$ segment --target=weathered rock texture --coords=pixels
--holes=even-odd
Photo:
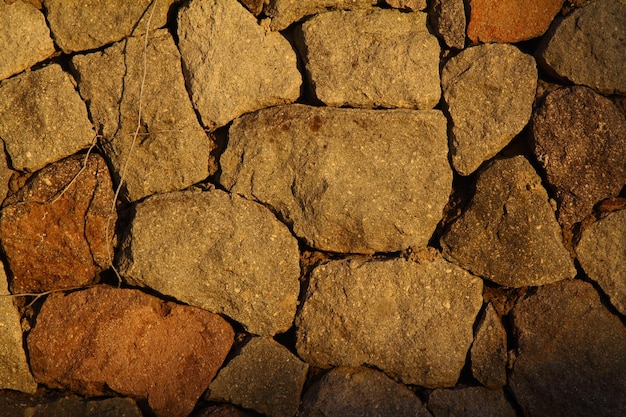
[[[43,14],[33,6],[21,1],[10,4],[0,1],[0,46],[0,80],[10,77],[51,56],[55,51],[53,42]]]
[[[178,15],[178,29],[179,45],[193,103],[200,115],[205,126],[212,129],[225,125],[240,115],[266,107],[293,102],[299,97],[302,78],[298,71],[296,55],[289,43],[280,33],[266,31],[246,9],[236,1],[193,0],[180,9]]]
[[[389,110],[385,111],[323,108],[298,105],[264,109],[236,120],[230,129],[228,146],[221,158],[222,173],[220,181],[230,191],[269,205],[293,228],[294,233],[313,247],[328,251],[366,253],[400,251],[412,246],[421,247],[427,244],[440,218],[450,191],[452,173],[447,158],[445,117],[438,111]]]
[[[36,391],[37,385],[31,374],[25,353],[23,348],[22,331],[20,320],[20,314],[15,306],[8,290],[8,284],[3,265],[0,262],[0,389],[7,389],[32,393]]]
[[[227,315],[240,323],[251,333],[270,336],[288,330],[294,318],[299,290],[299,255],[297,242],[282,223],[278,222],[269,210],[259,204],[216,190],[205,192],[179,192],[156,196],[137,204],[134,216],[122,245],[122,252],[119,262],[119,271],[129,283],[150,287],[184,302]]]
[[[478,325],[471,349],[471,367],[473,376],[482,384],[489,388],[495,389],[503,387],[506,383],[507,339],[506,331],[492,304],[489,303]]]
[[[360,417],[364,416],[373,417],[395,417],[399,416],[414,417],[430,417],[430,413],[423,407],[421,402],[415,394],[404,386],[394,381],[382,373],[365,367],[358,368],[336,368],[327,373],[310,387],[304,395],[298,417]]]
[[[297,337],[296,346],[299,355],[310,365],[319,367],[371,365],[404,382],[432,388],[452,386],[456,383],[472,340],[472,326],[482,303],[482,281],[440,258],[421,264],[403,260],[362,262],[354,260],[333,261],[316,268],[312,273],[304,304],[296,319]]]
[[[626,317],[626,276],[625,272],[626,262],[626,210],[622,210],[613,213],[593,224],[584,231],[576,249],[579,262],[587,274],[602,287],[603,291],[609,296],[611,303]]]
[[[417,11],[424,10],[427,5],[426,0],[385,0],[385,3],[394,8],[413,11]]]
[[[487,44],[469,48],[449,60],[443,68],[441,78],[444,97],[452,122],[452,128],[450,142],[450,151],[454,168],[462,175],[468,175],[477,169],[482,162],[494,156],[520,132],[530,119],[537,83],[537,71],[533,57],[523,53],[514,46],[505,44]]]
[[[598,295],[590,284],[579,281],[565,281],[538,288],[536,293],[518,303],[513,310],[513,318],[518,345],[517,356],[509,382],[514,394],[526,417],[545,416],[556,416],[581,417],[590,415],[618,417],[623,415],[626,408],[626,375],[623,371],[626,367],[626,328],[619,318],[611,314],[601,303]]]
[[[463,49],[465,44],[466,20],[464,0],[432,0],[429,12],[430,22],[434,30],[439,36],[450,48]]]
[[[193,417],[257,417],[258,414],[250,412],[245,412],[234,406],[229,404],[221,403],[223,404],[214,404],[202,409],[199,411],[194,412]]]
[[[95,49],[120,40],[134,33],[144,35],[148,21],[150,29],[162,27],[167,22],[167,14],[170,7],[176,0],[160,0],[156,1],[148,0],[131,1],[103,0],[43,0],[46,10],[46,16],[56,43],[66,53]]]
[[[101,141],[105,153],[113,167],[115,177],[118,183],[125,172],[123,194],[128,200],[134,201],[149,195],[185,188],[209,176],[210,152],[213,146],[197,120],[185,87],[178,50],[170,34],[165,30],[160,30],[150,35],[144,56],[145,39],[141,37],[129,38],[102,51],[91,54],[75,56],[71,61],[80,76],[79,86],[82,97],[89,102],[90,111],[98,130],[104,137]],[[141,108],[140,128],[136,138],[140,102]],[[144,73],[144,58],[146,64],[145,81],[140,92]]]
[[[427,13],[402,13],[397,10],[373,10],[341,11],[319,14],[302,25],[302,48],[307,71],[315,96],[325,104],[331,106],[406,108],[431,109],[438,103],[441,95],[438,60],[440,49],[438,41],[426,28]]]
[[[6,154],[4,148],[4,144],[0,139],[0,206],[7,195],[9,188],[9,182],[11,177],[14,172],[9,167],[7,161]]]
[[[227,364],[209,386],[207,398],[214,401],[222,401],[229,402],[271,417],[293,417],[298,408],[303,386],[307,375],[308,365],[300,360],[285,348],[270,338],[253,338],[241,349],[240,353]]]
[[[555,25],[544,38],[542,47],[537,51],[538,62],[548,71],[575,84],[585,85],[605,94],[619,94],[626,95],[626,72],[623,67],[626,60],[625,36],[624,31],[626,24],[626,3],[620,0],[602,0],[588,3],[585,7],[576,10]]]
[[[28,183],[15,194],[6,199],[0,214],[0,243],[7,259],[12,276],[11,290],[15,293],[28,293],[83,286],[95,282],[98,273],[109,266],[112,255],[106,252],[111,249],[117,213],[111,210],[113,195],[112,183],[105,161],[98,155],[92,154],[87,158],[83,155],[76,155],[48,166],[31,177]],[[107,243],[107,224],[109,228]]]
[[[428,399],[428,408],[434,417],[515,417],[516,413],[512,406],[505,398],[502,390],[493,390],[481,387],[469,387],[465,388],[452,390],[436,390],[431,393]]]
[[[557,222],[546,191],[541,184],[541,179],[527,160],[522,155],[508,159],[497,160],[490,164],[478,177],[475,194],[469,206],[462,216],[452,224],[441,240],[444,254],[447,258],[473,273],[493,281],[502,286],[515,287],[546,284],[575,276],[576,272],[573,262],[563,244],[562,232]]]
[[[112,398],[100,400],[86,400],[76,397],[67,397],[52,401],[46,398],[35,397],[31,398],[4,398],[0,397],[0,407],[3,411],[4,415],[12,417],[142,417],[143,415],[134,401],[127,398]]]
[[[6,151],[10,159],[10,165],[13,169],[32,172],[38,170],[51,163],[90,146],[95,135],[87,114],[87,108],[74,88],[72,78],[63,71],[59,65],[53,64],[41,69],[23,74],[0,83],[0,137],[4,142]]]
[[[146,400],[157,416],[187,416],[206,387],[216,374],[232,344],[234,333],[229,324],[219,316],[197,308],[166,302],[136,290],[126,290],[100,286],[66,295],[56,293],[49,296],[38,315],[36,325],[28,337],[31,367],[37,381],[52,388],[66,388],[83,395],[106,395],[114,392]]]
[[[567,228],[579,222],[592,212],[593,206],[601,200],[618,194],[626,182],[626,122],[623,115],[611,101],[585,87],[578,86],[556,90],[548,95],[540,109],[533,115],[531,128],[534,150],[537,159],[545,170],[547,181],[554,189],[559,206],[558,213],[559,222]]]
[[[344,10],[367,9],[377,2],[377,0],[300,0],[296,1],[290,0],[269,0],[265,8],[265,14],[271,19],[270,28],[273,30],[283,30],[293,23],[302,19],[303,17],[320,13],[330,10]]]
[[[493,42],[514,43],[540,36],[547,30],[552,20],[561,8],[564,0],[514,0],[502,1],[482,0],[469,0],[470,17],[467,29],[468,36],[472,42]]]

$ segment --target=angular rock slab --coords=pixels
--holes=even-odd
[[[471,349],[471,364],[472,374],[480,383],[489,388],[494,389],[502,388],[506,383],[507,341],[507,335],[505,329],[492,304],[489,302],[479,322]]]
[[[15,293],[35,293],[66,288],[74,288],[90,284],[97,280],[97,274],[110,265],[113,237],[117,215],[111,208],[113,197],[113,187],[106,163],[100,155],[92,154],[87,158],[83,155],[76,155],[48,166],[31,177],[25,186],[6,200],[0,214],[0,241],[12,274],[11,290]],[[109,229],[107,243],[107,224]]]
[[[230,128],[228,147],[221,158],[222,173],[220,181],[230,191],[269,205],[293,228],[294,233],[315,248],[336,252],[368,253],[401,251],[410,246],[419,247],[426,245],[439,221],[450,192],[452,174],[447,157],[446,120],[440,111],[338,109],[293,105],[266,109],[236,120]]]
[[[529,55],[523,53],[513,45],[503,44],[485,44],[466,49],[446,63],[442,71],[442,86],[444,96],[452,122],[452,134],[450,142],[450,150],[454,169],[462,175],[469,175],[479,167],[482,162],[494,156],[518,134],[528,122],[530,118],[537,85],[537,71],[534,59]]]
[[[605,417],[623,416],[626,406],[626,398],[623,394],[626,390],[626,328],[617,316],[611,314],[601,303],[597,293],[590,284],[576,280],[570,280],[538,288],[535,294],[519,302],[512,311],[518,347],[517,356],[509,380],[510,386],[526,417],[555,416],[581,417],[591,415]]]
[[[325,12],[329,10],[344,10],[367,9],[377,2],[376,0],[300,0],[296,1],[290,0],[269,0],[264,9],[266,15],[271,19],[270,24],[270,28],[276,31],[285,29],[293,23],[300,20],[306,16],[314,15]]]
[[[296,54],[287,40],[279,33],[266,31],[246,9],[236,1],[208,0],[193,0],[180,9],[177,17],[179,46],[192,101],[206,127],[213,129],[223,126],[243,114],[267,107],[294,102],[299,97],[302,78],[297,68]]]
[[[10,77],[51,56],[55,51],[53,42],[43,14],[33,6],[21,1],[9,4],[0,1],[0,44],[0,80]]]
[[[80,76],[79,87],[84,99],[89,102],[90,111],[98,130],[105,137],[101,141],[104,151],[112,166],[116,181],[125,173],[122,194],[127,200],[134,201],[149,195],[182,189],[203,180],[212,173],[209,169],[213,145],[200,125],[190,102],[182,72],[179,53],[171,35],[165,30],[158,30],[149,37],[145,58],[147,63],[142,95],[140,91],[143,77],[145,39],[141,37],[129,38],[102,51],[73,57],[72,62]],[[134,134],[137,129],[140,98],[141,96],[141,128],[135,140]]]
[[[46,165],[75,153],[80,150],[89,147],[95,135],[84,103],[75,89],[71,77],[57,64],[52,64],[41,69],[25,73],[0,83],[0,137],[4,142],[6,151],[10,159],[10,165],[14,170],[35,172]]]
[[[307,374],[308,365],[300,360],[284,347],[271,339],[254,337],[241,349],[240,353],[227,364],[209,386],[207,396],[208,401],[221,401],[235,404],[247,409],[252,409],[264,415],[272,417],[293,417],[297,411],[302,391]]]
[[[26,356],[23,347],[23,338],[19,311],[15,306],[8,290],[8,284],[3,265],[0,262],[0,389],[7,389],[31,393],[35,393],[37,385],[30,371]]]
[[[402,260],[361,262],[352,260],[333,261],[316,268],[312,273],[304,304],[296,319],[297,338],[296,347],[299,355],[309,364],[317,367],[370,365],[403,382],[431,388],[454,386],[465,363],[466,355],[472,341],[472,326],[482,303],[482,281],[458,267],[440,258],[423,264]]]
[[[430,22],[435,31],[439,36],[450,48],[463,49],[465,45],[466,19],[464,0],[433,0],[430,7],[429,14]]]
[[[467,34],[471,41],[475,43],[479,42],[484,43],[494,42],[509,43],[514,43],[540,36],[546,31],[563,4],[563,0],[513,0],[496,2],[489,0],[469,0],[470,17],[467,29]]]
[[[541,179],[527,160],[522,155],[508,159],[494,160],[478,177],[475,194],[467,210],[453,223],[442,237],[441,243],[445,257],[475,274],[507,287],[537,286],[575,277],[576,272],[572,259],[563,244],[562,232],[557,222],[546,191],[541,184]]]
[[[17,417],[142,417],[143,415],[136,403],[132,399],[126,398],[115,398],[88,400],[77,397],[65,397],[51,401],[49,399],[40,397],[24,398],[0,397],[0,407],[6,416]]]
[[[589,88],[578,86],[556,90],[548,95],[542,105],[533,116],[531,126],[534,154],[546,173],[547,181],[554,189],[559,206],[558,213],[559,222],[566,228],[582,220],[591,213],[595,204],[606,198],[618,195],[626,181],[626,122],[622,113],[610,100],[599,95]]]
[[[302,25],[302,52],[308,76],[315,96],[326,105],[338,107],[346,105],[354,107],[371,108],[377,107],[430,109],[436,106],[440,99],[441,92],[439,72],[439,61],[440,47],[436,38],[428,32],[426,25],[426,12],[402,13],[396,10],[369,10],[343,11],[324,13],[314,17]]]
[[[626,3],[619,0],[590,1],[586,6],[576,10],[554,25],[546,35],[537,52],[537,60],[544,69],[575,84],[588,86],[603,94],[617,94],[626,95],[626,73],[623,66],[626,61],[626,49],[624,45],[626,21]]]
[[[115,0],[43,0],[47,13],[47,19],[54,36],[56,44],[66,53],[95,49],[120,40],[132,34],[144,34],[148,21],[150,29],[162,27],[166,24],[168,12],[171,6],[176,0],[145,0],[122,2]]]
[[[136,204],[134,218],[121,245],[122,251],[119,261],[119,271],[129,283],[149,287],[182,301],[217,313],[224,314],[239,322],[251,333],[270,336],[287,330],[292,324],[296,309],[300,274],[298,243],[285,226],[277,220],[269,210],[259,204],[216,190],[205,192],[181,192],[155,196]]]
[[[336,417],[395,417],[399,416],[414,417],[431,417],[417,396],[406,387],[392,380],[381,372],[366,367],[354,368],[347,368],[343,367],[331,370],[312,385],[304,395],[298,417],[315,417],[319,416]]]
[[[517,414],[511,405],[506,399],[502,390],[494,390],[481,387],[468,387],[463,389],[445,390],[441,389],[433,391],[430,395],[428,401],[428,408],[434,417],[515,417]]]
[[[222,317],[197,308],[163,301],[135,290],[98,286],[69,294],[54,293],[47,298],[37,317],[37,323],[27,338],[32,370],[37,381],[52,388],[69,389],[84,396],[110,395],[111,391],[146,400],[157,416],[187,416],[220,367],[233,342],[234,331]]]
[[[609,297],[612,305],[622,314],[626,316],[626,209],[612,213],[587,228],[583,233],[576,250],[580,264],[590,278],[597,282]]]

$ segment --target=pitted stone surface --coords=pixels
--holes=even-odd
[[[431,24],[435,31],[439,36],[450,48],[463,49],[465,45],[466,19],[464,0],[433,0],[430,7],[429,16]]]
[[[530,118],[537,85],[537,71],[534,59],[529,55],[523,53],[513,45],[503,44],[485,44],[466,49],[446,63],[442,71],[442,83],[444,98],[447,104],[452,121],[451,154],[453,166],[461,175],[469,175],[479,167],[482,162],[494,156],[518,134],[528,122]]]
[[[422,264],[402,260],[364,262],[355,260],[332,261],[313,270],[303,306],[296,319],[296,347],[299,355],[309,364],[317,367],[370,365],[405,383],[419,385],[430,388],[454,386],[458,378],[472,340],[472,326],[482,303],[482,281],[443,259],[439,258]]]
[[[467,387],[462,389],[446,390],[440,389],[432,392],[429,397],[428,402],[428,408],[434,417],[515,417],[517,414],[511,405],[506,399],[502,390],[494,390],[482,387]]]
[[[6,398],[0,397],[0,408],[6,416],[15,417],[142,417],[143,415],[139,408],[133,400],[128,398],[115,398],[88,400],[73,396],[69,397],[68,396],[55,400],[35,396],[31,398]]]
[[[71,77],[63,71],[58,64],[53,64],[38,70],[24,73],[0,83],[0,137],[4,142],[6,151],[10,159],[10,165],[14,170],[35,172],[46,165],[90,146],[95,135],[87,114],[86,106],[75,89]]]
[[[84,99],[89,102],[90,112],[99,131],[103,134],[102,147],[113,168],[115,177],[118,183],[125,169],[123,195],[131,202],[152,194],[182,189],[203,180],[210,174],[210,153],[213,145],[200,125],[190,102],[182,72],[178,50],[170,34],[165,30],[160,30],[150,35],[145,57],[147,63],[141,103],[141,128],[133,146],[134,134],[137,128],[140,92],[143,77],[144,47],[145,40],[141,37],[129,38],[100,52],[75,56],[72,61],[80,76],[79,88]]]
[[[330,108],[294,105],[266,109],[236,120],[230,128],[229,144],[221,159],[222,174],[220,181],[230,191],[269,205],[293,228],[294,233],[315,248],[336,252],[368,253],[401,251],[410,246],[421,247],[426,245],[439,221],[450,192],[452,174],[447,158],[446,120],[440,111],[334,109]]]
[[[179,45],[193,104],[199,113],[204,125],[211,129],[223,126],[241,115],[266,107],[294,102],[299,97],[302,78],[297,68],[296,54],[289,43],[280,33],[268,31],[257,23],[256,19],[237,1],[207,0],[194,0],[180,8],[177,18]]]
[[[391,7],[399,9],[414,11],[418,11],[426,9],[427,4],[426,0],[385,0],[386,4],[387,4]]]
[[[85,396],[107,395],[114,392],[145,400],[157,416],[185,417],[192,411],[199,397],[216,374],[233,342],[234,331],[222,317],[198,308],[163,301],[135,290],[99,286],[69,294],[54,293],[47,298],[38,315],[36,325],[27,338],[32,370],[37,381],[52,388],[64,388]]]
[[[239,322],[251,333],[270,336],[288,330],[294,318],[299,290],[299,254],[297,241],[269,210],[257,203],[217,190],[203,192],[177,192],[151,197],[136,205],[134,218],[121,245],[122,249],[118,270],[129,283],[149,287],[184,302],[226,315]]]
[[[76,155],[48,166],[32,176],[24,187],[4,201],[4,206],[0,212],[0,241],[13,277],[11,288],[14,293],[35,293],[57,289],[80,287],[94,282],[99,272],[108,267],[112,256],[106,250],[112,250],[113,235],[117,214],[111,208],[114,194],[110,176],[105,162],[99,155],[91,154],[87,159],[82,155]],[[107,222],[110,230],[107,243]]]
[[[9,167],[7,161],[6,154],[4,148],[4,144],[0,139],[0,206],[1,206],[9,190],[9,182],[11,177],[14,172]]]
[[[508,159],[497,160],[490,164],[478,177],[475,194],[467,210],[450,227],[441,240],[444,254],[447,258],[475,274],[493,281],[502,286],[515,287],[542,285],[574,277],[576,272],[572,259],[563,244],[562,232],[557,222],[546,191],[541,184],[541,179],[527,160],[522,155]]]
[[[307,375],[308,365],[300,360],[286,348],[271,339],[255,337],[242,347],[240,353],[227,364],[209,386],[207,398],[210,401],[219,401],[232,403],[247,409],[252,409],[266,416],[275,417],[293,417],[298,408],[303,387]],[[245,384],[240,383],[245,380]]]
[[[503,387],[506,383],[507,341],[507,335],[505,329],[492,304],[489,303],[483,314],[478,325],[471,350],[471,367],[473,376],[482,384],[487,387],[493,389],[498,389]]]
[[[277,0],[269,0],[265,8],[265,14],[271,19],[270,28],[273,30],[283,30],[293,23],[298,21],[307,16],[313,15],[325,12],[329,10],[345,10],[368,9],[378,0]]]
[[[53,42],[43,14],[30,4],[20,1],[9,4],[3,1],[0,5],[0,43],[0,80],[10,77],[51,56],[55,51]]]
[[[308,76],[316,97],[327,105],[338,107],[346,105],[354,107],[371,108],[375,107],[432,109],[439,102],[441,93],[439,73],[439,60],[440,48],[437,39],[428,32],[426,25],[426,12],[402,13],[396,10],[376,10],[337,11],[317,15],[302,25],[301,46]]]
[[[588,3],[583,7],[574,11],[553,27],[546,35],[537,53],[538,61],[547,71],[576,84],[588,86],[603,94],[617,94],[626,95],[626,72],[623,67],[626,60],[625,36],[626,18],[626,3],[621,0],[602,0]]]

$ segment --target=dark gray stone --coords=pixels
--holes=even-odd
[[[439,36],[450,48],[463,49],[465,45],[465,38],[466,20],[464,0],[433,0],[430,6],[429,15],[430,21],[435,31]]]
[[[497,389],[503,387],[506,383],[507,339],[506,331],[492,304],[490,302],[486,308],[477,328],[471,350],[471,367],[473,376],[482,384],[491,389]]]
[[[512,406],[506,399],[502,390],[493,390],[481,387],[469,387],[465,388],[448,390],[436,390],[430,394],[428,401],[428,408],[435,417],[515,417],[516,413]]]

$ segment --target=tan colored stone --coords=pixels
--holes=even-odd
[[[265,8],[265,13],[271,20],[270,26],[272,30],[283,30],[293,23],[300,20],[305,17],[321,13],[330,10],[350,10],[371,8],[378,0],[269,0]]]
[[[473,376],[482,384],[488,388],[497,389],[503,387],[506,383],[507,340],[506,331],[492,304],[489,303],[483,314],[478,325],[471,350],[471,367]]]
[[[399,9],[407,9],[413,11],[418,11],[426,9],[427,4],[426,0],[385,0],[386,3],[391,7]]]

